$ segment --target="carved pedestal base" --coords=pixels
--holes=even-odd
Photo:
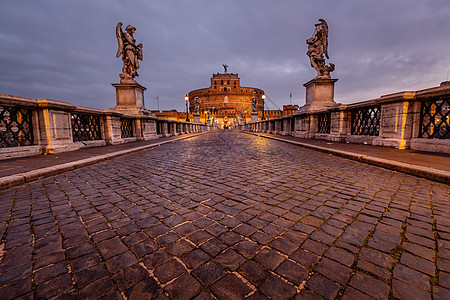
[[[299,112],[308,112],[310,111],[324,109],[339,105],[334,101],[334,83],[339,79],[332,79],[316,78],[304,84],[306,88],[306,104],[299,109]]]
[[[251,115],[251,122],[257,122],[258,120],[258,113],[256,112],[252,112]]]
[[[129,83],[112,84],[116,89],[116,107],[113,109],[124,113],[135,114],[144,114],[146,115],[150,113],[145,107],[144,100],[144,91],[147,89],[136,82],[131,82]]]
[[[193,122],[196,123],[200,123],[200,114],[198,113],[194,113],[193,116]]]

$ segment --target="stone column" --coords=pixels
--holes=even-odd
[[[258,113],[256,112],[252,112],[251,115],[251,120],[249,121],[253,122],[257,122],[258,120]]]

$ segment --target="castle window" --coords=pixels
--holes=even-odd
[[[227,87],[224,87],[224,91],[227,91]]]
[[[221,85],[223,85],[223,80],[221,80]]]

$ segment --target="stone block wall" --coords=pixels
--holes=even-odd
[[[110,144],[116,144],[141,140],[146,140],[177,135],[204,131],[209,129],[206,125],[186,122],[172,121],[158,118],[148,115],[126,113],[113,110],[102,110],[78,106],[65,102],[47,99],[35,99],[3,94],[0,94],[0,159],[28,156],[46,153],[50,154],[75,150],[85,147],[100,146]],[[123,137],[124,119],[131,120],[131,136]],[[159,122],[161,132],[157,132],[156,122]],[[167,131],[169,126],[172,131]],[[76,130],[77,138],[74,137]]]
[[[377,99],[323,109],[304,112],[300,108],[298,113],[292,116],[262,121],[252,122],[239,126],[239,129],[259,132],[263,132],[307,138],[323,139],[338,142],[347,142],[406,149],[445,153],[450,154],[450,86],[441,86],[418,91],[401,92],[383,96]],[[321,114],[330,114],[329,133],[319,132],[319,118]],[[290,125],[294,121],[294,129]]]

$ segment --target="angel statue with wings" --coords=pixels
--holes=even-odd
[[[313,35],[309,39],[305,40],[308,45],[308,49],[307,54],[310,58],[310,62],[312,67],[317,70],[317,78],[330,78],[330,72],[334,71],[335,67],[331,62],[329,65],[326,65],[324,56],[329,59],[327,50],[328,46],[328,25],[324,19],[319,19],[319,23],[315,25],[315,29]]]
[[[143,60],[143,54],[142,50],[143,46],[141,43],[137,45],[133,35],[136,30],[135,26],[129,25],[125,28],[126,32],[122,32],[122,27],[123,23],[119,22],[116,27],[116,34],[118,42],[118,49],[116,57],[122,56],[123,63],[122,74],[120,74],[121,82],[133,82],[134,77],[138,76],[137,69],[139,68],[139,64],[138,60]]]

